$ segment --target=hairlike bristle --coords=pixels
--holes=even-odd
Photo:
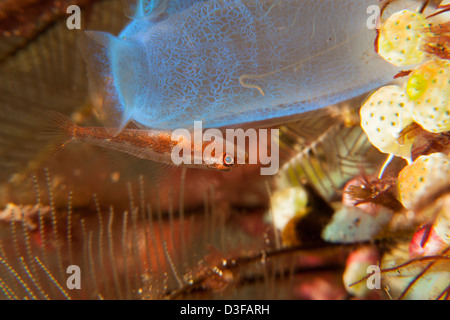
[[[322,269],[337,276],[342,268],[342,262],[331,261],[319,268],[299,265],[297,259],[309,252],[319,252],[327,247],[318,247],[290,249],[274,247],[273,240],[255,239],[250,238],[228,219],[223,208],[216,203],[214,189],[209,189],[204,197],[204,207],[202,211],[174,212],[171,204],[166,212],[162,210],[157,191],[148,192],[144,189],[143,178],[136,182],[140,190],[134,194],[132,184],[128,184],[129,196],[129,208],[121,213],[112,207],[102,206],[94,194],[92,199],[94,209],[73,208],[73,192],[68,192],[66,208],[55,208],[51,173],[45,171],[46,190],[40,189],[35,177],[38,211],[32,216],[25,210],[20,220],[11,219],[9,225],[2,227],[2,243],[0,274],[2,295],[8,299],[139,299],[222,297],[289,298],[292,294],[283,290],[257,290],[263,286],[267,288],[279,287],[286,289],[291,285],[289,279],[302,274],[314,274]],[[78,266],[81,271],[81,290],[69,290],[66,283],[70,275],[67,268],[72,265]],[[26,224],[28,218],[35,222],[34,229]],[[44,195],[50,200],[44,204],[41,199]],[[156,203],[149,202],[151,197],[156,197]],[[6,239],[12,239],[11,246]],[[134,199],[139,199],[137,207]]]
[[[105,211],[93,194],[94,209],[89,213],[78,209],[74,212],[72,206],[72,193],[68,194],[67,206],[65,210],[51,208],[51,199],[48,204],[38,203],[40,209],[37,217],[31,217],[23,210],[21,220],[11,219],[9,225],[2,227],[0,270],[0,291],[5,299],[111,299],[214,298],[241,297],[290,299],[297,286],[307,286],[320,278],[337,286],[339,275],[344,268],[342,252],[350,252],[362,244],[335,245],[326,244],[292,247],[276,247],[275,243],[261,246],[261,242],[242,238],[236,241],[235,237],[240,235],[228,222],[224,222],[218,214],[212,189],[205,196],[205,207],[202,213],[190,212],[184,217],[186,229],[181,229],[179,214],[161,211],[161,205],[149,203],[140,178],[138,195],[139,205],[135,206],[134,193],[130,193],[130,211],[117,212],[111,207]],[[403,298],[436,263],[444,263],[449,258],[444,250],[441,255],[411,260],[395,266],[381,269],[383,278],[409,267],[409,274],[415,264],[429,264],[412,278],[409,286],[399,293],[389,292],[395,298]],[[65,271],[69,265],[79,266],[81,271],[81,290],[68,290],[66,283],[69,276]],[[325,259],[321,265],[315,265],[307,262],[311,255]],[[392,238],[377,239],[379,244],[392,245]],[[35,219],[36,226],[33,230],[25,222],[31,218]],[[448,288],[439,292],[439,298],[448,298]],[[337,290],[335,298],[345,298],[343,291]],[[37,194],[52,193],[51,188],[47,190],[38,190]],[[12,245],[6,245],[5,239],[12,239]],[[47,180],[51,182],[51,174],[46,171]],[[200,225],[200,232],[194,230]],[[145,208],[145,213],[140,212],[141,208]]]
[[[191,213],[186,217],[183,209],[176,215],[173,209],[173,205],[169,205],[168,212],[163,212],[159,200],[154,204],[147,202],[142,177],[139,182],[139,205],[136,206],[132,186],[128,183],[129,197],[129,209],[121,214],[112,208],[104,212],[96,196],[93,194],[94,212],[83,212],[72,207],[73,192],[69,192],[66,209],[55,207],[50,172],[46,170],[45,175],[47,190],[40,190],[36,176],[34,177],[38,212],[35,212],[36,228],[31,230],[25,223],[29,217],[24,211],[20,220],[11,219],[8,230],[1,231],[4,239],[12,238],[12,246],[8,245],[2,252],[2,291],[6,298],[91,299],[118,299],[161,298],[172,292],[188,285],[185,276],[197,267],[209,248],[203,247],[199,243],[206,243],[219,248],[220,243],[224,244],[225,228],[222,218],[218,217],[212,189],[205,196],[205,209],[203,214]],[[81,270],[81,290],[69,291],[65,286],[68,275],[65,270],[71,265],[78,265]],[[41,197],[44,193],[49,200],[47,204],[42,203]],[[199,227],[204,228],[204,232],[195,232]],[[181,191],[180,200],[184,197]]]
[[[87,105],[88,89],[84,63],[77,47],[82,30],[68,30],[66,24],[67,15],[64,6],[67,1],[60,1],[60,8],[52,8],[54,1],[37,1],[34,8],[24,8],[20,11],[25,15],[39,10],[42,17],[51,17],[51,21],[36,24],[35,32],[29,34],[23,33],[19,41],[14,41],[17,37],[0,34],[0,170],[0,180],[8,179],[10,175],[22,170],[48,151],[46,148],[49,142],[48,137],[44,137],[39,133],[45,130],[48,120],[45,111],[54,110],[62,113],[69,114]],[[82,20],[85,28],[92,28],[117,32],[127,22],[122,13],[121,1],[88,0],[70,1],[81,6],[83,15]],[[16,31],[20,27],[24,27],[23,23],[17,26]],[[6,26],[0,24],[0,28]],[[15,5],[20,6],[19,2]]]

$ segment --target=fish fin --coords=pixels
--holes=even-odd
[[[41,131],[41,136],[49,140],[49,147],[54,155],[59,155],[63,149],[64,149],[73,141],[74,137],[74,132],[76,125],[68,116],[59,112],[53,111],[45,111],[45,115],[47,119],[45,124]]]
[[[143,128],[136,123],[137,122],[131,121],[129,123],[128,121],[128,125],[127,123],[126,129],[136,130],[140,130]]]
[[[46,111],[45,113],[48,118],[47,124],[45,128],[44,133],[48,133],[50,135],[58,136],[63,138],[66,140],[72,140],[74,132],[76,126],[74,122],[70,118],[70,117],[66,115],[59,112],[53,111]]]

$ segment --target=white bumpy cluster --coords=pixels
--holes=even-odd
[[[409,160],[411,156],[411,147],[414,141],[414,137],[406,137],[401,134],[406,127],[415,122],[427,131],[434,133],[446,132],[450,130],[450,62],[431,55],[423,51],[427,36],[431,36],[430,25],[422,14],[404,10],[393,15],[381,26],[378,42],[378,53],[386,60],[397,66],[419,65],[412,70],[403,86],[389,86],[381,88],[370,96],[364,103],[360,111],[362,127],[372,144],[384,153],[404,158]]]

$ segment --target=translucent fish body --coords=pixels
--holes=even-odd
[[[202,136],[198,137],[185,129],[180,131],[123,129],[119,134],[114,135],[110,128],[98,127],[81,127],[73,123],[69,118],[57,113],[50,113],[51,123],[55,125],[55,132],[61,135],[64,140],[61,149],[71,142],[82,142],[126,153],[136,157],[171,165],[178,165],[184,167],[228,171],[233,167],[245,164],[248,158],[245,150],[228,141],[216,132],[212,133],[204,141]],[[176,158],[181,160],[177,163],[173,153],[177,153]]]
[[[194,120],[202,120],[204,127],[221,127],[294,116],[357,96],[390,81],[398,70],[378,57],[374,49],[376,31],[370,28],[368,22],[371,18],[367,7],[380,4],[376,0],[212,0],[197,2],[157,23],[149,15],[135,19],[116,37],[106,33],[88,32],[88,36],[96,41],[90,47],[98,50],[86,60],[91,64],[90,73],[96,97],[94,103],[106,124],[120,130],[131,120],[143,127],[166,129],[192,127]]]

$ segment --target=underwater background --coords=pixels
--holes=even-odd
[[[449,179],[427,194],[422,202],[408,209],[399,199],[397,184],[399,172],[409,164],[403,157],[396,157],[379,180],[377,176],[387,156],[372,143],[361,126],[359,109],[371,92],[360,92],[331,106],[280,120],[264,122],[258,114],[253,124],[246,115],[242,127],[275,128],[280,130],[280,171],[274,176],[260,176],[261,164],[244,165],[227,172],[180,168],[136,158],[87,144],[70,144],[62,149],[58,135],[48,134],[49,110],[65,114],[81,126],[102,126],[89,94],[88,72],[80,50],[80,40],[84,30],[104,31],[116,35],[128,24],[133,13],[121,0],[1,0],[0,8],[0,299],[399,299],[448,299],[450,294],[450,266],[448,261]],[[428,135],[421,132],[412,160],[437,152],[449,155],[448,130]],[[447,228],[436,252],[419,255],[411,255],[411,243],[419,241],[424,249],[433,229],[426,228],[438,221]],[[178,1],[146,1],[146,10],[154,10],[156,22],[185,8],[177,8]],[[366,267],[377,264],[382,270],[382,287],[370,290],[365,286],[348,286],[367,276]],[[355,201],[345,207],[368,203],[377,207],[371,213],[345,212],[343,222],[336,223],[345,198],[349,194]],[[423,1],[387,1],[383,18],[405,8],[420,8]],[[66,8],[72,4],[81,7],[81,29],[68,30]],[[69,289],[66,284],[69,265],[79,266],[81,271],[81,289]],[[439,0],[428,2],[428,14],[438,11]],[[440,38],[444,53],[449,38]],[[443,176],[450,174],[450,169],[443,164]],[[186,6],[203,1],[185,1]],[[416,235],[425,228],[426,237]],[[425,147],[425,140],[436,142]],[[286,220],[280,227],[276,222]]]

